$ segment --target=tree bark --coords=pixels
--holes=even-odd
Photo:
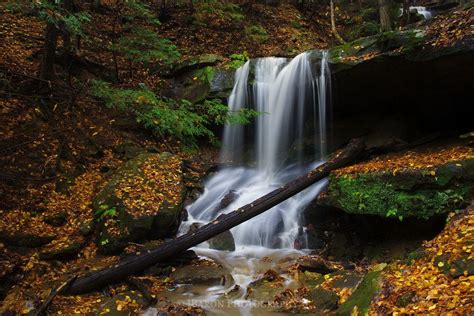
[[[390,0],[378,0],[379,4],[379,11],[380,19],[381,31],[383,32],[392,31],[392,28],[390,14]]]
[[[292,196],[298,193],[320,180],[328,176],[331,171],[349,164],[359,159],[365,148],[362,139],[354,139],[344,149],[340,151],[331,159],[308,173],[285,185],[242,207],[227,214],[221,216],[217,219],[193,232],[188,233],[169,241],[165,242],[155,249],[147,253],[127,259],[115,265],[79,278],[67,289],[66,294],[76,294],[83,293],[100,288],[108,284],[119,281],[129,276],[142,271],[165,259],[178,254],[252,218],[266,211]]]
[[[331,0],[330,3],[330,8],[331,24],[331,28],[334,35],[338,41],[342,44],[346,43],[345,42],[343,38],[340,35],[337,30],[335,20],[334,4],[333,0]]]
[[[45,41],[41,61],[40,63],[39,78],[43,80],[42,84],[53,79],[54,77],[54,66],[56,53],[57,41],[59,30],[54,23],[48,23],[46,28],[45,37]]]

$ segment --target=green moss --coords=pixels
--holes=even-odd
[[[258,42],[262,42],[268,39],[268,34],[264,27],[260,25],[253,25],[245,27],[244,31],[245,35],[253,41]]]
[[[370,304],[372,300],[377,294],[381,288],[381,271],[374,271],[368,273],[361,282],[361,283],[356,289],[353,294],[349,297],[347,301],[342,304],[336,311],[336,315],[339,316],[351,315],[352,310],[356,306],[362,315],[367,314]]]
[[[457,166],[461,164],[444,165],[438,169],[439,177],[426,174],[422,171],[400,173],[395,175],[381,172],[338,176],[331,175],[328,196],[325,201],[328,205],[337,207],[349,213],[368,214],[397,217],[401,219],[408,217],[428,218],[437,214],[441,214],[462,207],[466,202],[472,190],[472,181],[461,181],[464,168]]]

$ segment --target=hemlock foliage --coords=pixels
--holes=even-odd
[[[214,124],[218,125],[231,124],[247,124],[260,113],[250,109],[243,109],[238,112],[229,112],[228,107],[220,102],[218,99],[206,100],[201,104],[196,105],[186,100],[177,101],[172,99],[157,96],[156,94],[143,84],[136,88],[120,88],[114,87],[110,84],[102,81],[93,81],[91,89],[92,95],[104,101],[106,106],[122,112],[130,113],[140,125],[154,133],[156,136],[163,137],[169,136],[174,137],[180,140],[186,145],[191,146],[195,146],[198,138],[204,137],[213,143],[218,143],[214,133],[210,130],[210,126]]]

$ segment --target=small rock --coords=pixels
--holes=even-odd
[[[39,258],[42,260],[62,260],[71,258],[75,256],[81,250],[84,245],[82,241],[75,240],[71,240],[71,241],[61,245],[56,246],[50,249],[45,250],[39,253]]]
[[[208,240],[209,246],[210,248],[223,251],[235,251],[235,242],[232,233],[228,230]]]
[[[127,159],[131,159],[137,156],[145,151],[142,147],[135,143],[131,142],[124,142],[113,147],[112,151],[117,154],[121,155]]]
[[[79,230],[82,236],[88,236],[93,232],[94,228],[94,223],[91,219],[90,221],[87,221],[81,224]]]
[[[407,292],[398,297],[398,298],[395,304],[398,307],[405,307],[413,302],[416,297],[416,293],[412,291],[408,291],[410,292]]]
[[[315,272],[323,274],[327,274],[336,271],[336,268],[329,262],[317,256],[305,256],[298,259],[297,262],[299,264],[300,270],[305,271]]]
[[[137,291],[127,291],[115,295],[111,298],[101,305],[101,309],[97,313],[96,315],[123,316],[121,315],[126,316],[134,314],[148,305],[147,301],[141,293]]]
[[[65,224],[67,220],[67,211],[63,210],[49,215],[44,218],[44,222],[45,222],[50,225],[55,227],[59,227]]]
[[[329,311],[337,309],[339,299],[337,294],[329,290],[319,287],[317,287],[310,290],[304,297],[312,301],[313,301],[317,309],[321,311]]]
[[[195,284],[218,285],[230,285],[233,281],[232,277],[225,268],[210,261],[203,260],[196,264],[179,267],[172,273],[170,277],[177,283],[184,284]]]

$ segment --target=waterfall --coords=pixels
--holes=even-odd
[[[410,6],[409,9],[410,12],[419,14],[423,16],[425,20],[431,19],[432,17],[432,13],[426,7],[420,6]]]
[[[244,65],[237,70],[235,76],[235,82],[232,93],[229,97],[229,112],[237,112],[247,104],[248,98],[247,88],[250,64],[248,60]],[[234,157],[240,157],[243,144],[243,125],[232,124],[234,125],[227,125],[224,130],[223,141],[224,146],[221,153],[221,160],[226,161],[231,159]]]
[[[247,204],[313,168],[322,162],[327,152],[326,130],[328,94],[330,87],[329,68],[326,52],[313,51],[300,54],[291,60],[272,57],[248,61],[236,71],[234,87],[228,101],[230,111],[237,111],[243,108],[254,108],[261,113],[250,126],[233,125],[225,126],[221,159],[241,162],[245,156],[256,162],[255,168],[238,166],[227,167],[219,171],[206,181],[204,193],[198,200],[188,207],[189,221],[181,227],[183,233],[192,222],[207,223],[222,214]],[[265,213],[236,227],[231,230],[238,249],[255,246],[270,248],[293,248],[296,239],[301,239],[302,223],[301,212],[319,192],[326,182],[321,181],[295,196],[281,203]],[[229,202],[224,209],[219,209],[220,201],[233,191],[234,200]]]

